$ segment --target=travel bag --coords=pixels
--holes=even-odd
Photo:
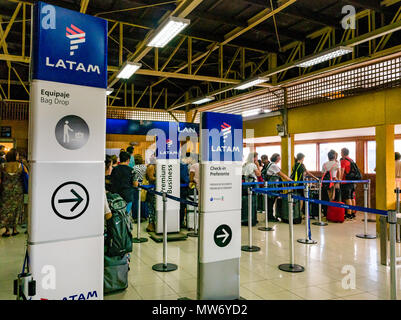
[[[288,199],[286,198],[280,198],[278,199],[277,200],[277,205],[276,209],[277,213],[277,217],[281,219],[281,221],[285,223],[289,223],[289,212]],[[302,217],[300,209],[300,204],[299,200],[295,199],[293,199],[293,224],[301,224],[302,222]]]
[[[128,286],[129,259],[128,254],[126,254],[121,257],[117,256],[113,257],[104,256],[104,294],[125,290]]]
[[[127,253],[132,252],[132,225],[129,213],[126,212],[126,208],[127,204],[118,194],[107,193],[107,198],[108,202],[112,215],[110,219],[106,221],[105,246],[105,255],[110,257],[121,256]]]
[[[331,206],[327,206],[327,220],[331,222],[340,222],[340,223],[344,222],[345,213],[345,209],[343,208],[335,207]],[[332,202],[334,203],[343,204],[345,203],[339,202]]]
[[[243,186],[242,191],[242,197],[241,218],[241,224],[247,226],[248,226],[248,188]],[[257,198],[253,192],[252,197],[252,226],[255,226],[257,223]]]

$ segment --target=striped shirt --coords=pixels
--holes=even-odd
[[[142,164],[138,165],[136,165],[133,167],[134,181],[142,182],[146,173],[146,169],[147,169],[146,165]]]

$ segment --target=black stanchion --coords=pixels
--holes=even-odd
[[[198,231],[198,207],[194,206],[194,232],[190,232],[186,234],[190,237],[197,237],[199,236]],[[197,199],[197,190],[198,189],[194,188],[194,202],[198,202]]]
[[[251,188],[248,188],[248,241],[249,245],[242,246],[241,249],[242,251],[249,252],[255,252],[260,251],[260,247],[256,246],[253,246],[252,241],[252,208],[253,210],[252,201],[252,192]]]
[[[269,227],[268,224],[268,197],[267,192],[265,195],[264,193],[264,197],[265,215],[265,226],[263,227],[259,227],[258,230],[263,231],[274,231],[274,228]],[[266,181],[264,185],[266,189],[268,185]]]
[[[178,269],[177,265],[171,263],[167,263],[167,229],[166,208],[167,196],[166,192],[162,192],[163,206],[163,263],[156,264],[152,266],[153,271],[164,272],[168,272],[173,271]]]
[[[304,271],[305,270],[303,266],[296,264],[295,265],[294,250],[294,245],[293,224],[293,202],[291,194],[289,194],[288,197],[289,219],[289,231],[290,259],[290,263],[288,264],[282,264],[278,266],[280,270],[287,272],[294,273],[299,273]]]
[[[137,224],[137,237],[132,239],[133,243],[141,243],[146,242],[149,240],[146,238],[141,237],[141,230],[140,232],[141,224],[141,194],[140,196],[141,191],[138,186],[138,205]]]

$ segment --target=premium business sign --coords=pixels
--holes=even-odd
[[[33,19],[32,79],[38,79],[94,87],[107,88],[107,21],[103,19],[97,18],[74,11],[52,5],[42,2],[37,2],[34,6]]]
[[[200,225],[198,273],[198,299],[239,299],[239,264],[241,253],[240,249],[241,243],[241,188],[242,146],[243,142],[242,135],[242,117],[237,115],[207,112],[202,114],[201,121],[201,145],[200,184],[201,188],[200,195]]]
[[[28,247],[30,254],[30,269],[37,284],[37,294],[32,298],[36,300],[45,299],[103,299],[103,245],[104,219],[102,214],[104,207],[104,168],[107,72],[107,21],[77,12],[41,2],[35,2],[33,10],[32,19],[31,74],[29,130],[29,160],[31,164],[29,187],[29,206]]]

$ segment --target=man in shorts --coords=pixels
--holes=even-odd
[[[356,206],[355,195],[355,184],[351,183],[341,183],[340,187],[341,191],[341,195],[342,201],[349,205]],[[349,151],[346,147],[341,150],[341,176],[340,180],[348,180],[347,177],[351,170],[351,164],[353,161],[349,156]],[[353,212],[349,209],[346,210],[345,218],[350,219],[355,218],[355,212]]]

